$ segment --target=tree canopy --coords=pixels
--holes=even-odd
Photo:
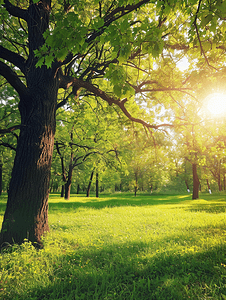
[[[180,0],[158,1],[143,0],[139,1],[130,0],[104,1],[89,0],[85,1],[52,1],[48,0],[18,1],[1,0],[0,67],[0,78],[1,105],[5,105],[6,109],[1,115],[2,121],[18,103],[17,115],[6,123],[1,123],[0,135],[20,129],[17,144],[16,154],[9,189],[9,195],[0,238],[0,243],[22,242],[25,237],[41,246],[41,235],[48,230],[48,199],[50,174],[56,127],[56,112],[65,107],[65,105],[94,97],[100,104],[104,101],[116,110],[119,118],[127,117],[131,121],[141,124],[151,135],[154,130],[188,125],[193,122],[186,111],[193,103],[202,105],[206,95],[213,91],[222,89],[220,84],[225,84],[225,31],[226,5],[223,0],[197,1]],[[188,62],[184,71],[178,67],[181,61]]]

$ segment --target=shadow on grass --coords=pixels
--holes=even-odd
[[[115,194],[111,195],[104,195],[100,198],[91,198],[93,197],[87,198],[81,196],[78,197],[71,197],[70,201],[65,200],[59,197],[59,201],[56,202],[56,197],[54,197],[54,202],[51,202],[51,197],[49,203],[50,211],[62,210],[64,211],[68,209],[76,209],[82,207],[88,208],[101,209],[107,207],[133,206],[155,205],[178,204],[185,200],[191,199],[191,195],[145,195],[134,197],[133,195],[125,194]],[[83,199],[83,201],[79,201],[80,197]]]
[[[205,251],[201,253],[181,254],[165,252],[155,255],[156,254],[145,255],[149,250],[149,245],[141,242],[120,245],[116,245],[99,250],[90,248],[84,252],[80,253],[79,248],[69,255],[62,255],[61,260],[61,264],[54,267],[54,272],[52,278],[52,284],[45,288],[40,287],[38,290],[30,291],[29,296],[32,299],[44,300],[45,299],[87,299],[107,299],[128,300],[132,299],[143,300],[156,300],[209,299],[224,299],[221,294],[226,295],[226,270],[225,266],[226,262],[226,247],[222,245]],[[19,299],[28,299],[24,293]]]
[[[51,214],[51,211],[58,212],[56,211],[63,212],[73,210],[73,211],[79,208],[86,208],[101,209],[107,207],[134,206],[142,206],[146,205],[150,206],[155,205],[180,204],[184,201],[191,200],[191,195],[188,194],[184,195],[153,195],[155,194],[147,195],[143,194],[136,197],[131,194],[117,193],[119,194],[105,195],[101,195],[101,198],[91,197],[87,198],[83,195],[73,195],[69,201],[62,199],[59,194],[50,194],[49,209]],[[188,210],[192,212],[200,211],[204,211],[208,213],[221,213],[226,211],[226,195],[213,195],[205,194],[201,195],[202,199],[198,200],[191,201]],[[0,215],[4,215],[4,212],[6,207],[7,195],[5,194],[0,197]]]
[[[199,212],[214,213],[216,214],[221,213],[225,213],[226,211],[226,197],[222,197],[218,196],[218,199],[215,195],[215,198],[210,197],[208,200],[196,200],[190,203],[192,204],[187,208],[188,211],[195,212]]]

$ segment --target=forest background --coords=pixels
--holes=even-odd
[[[70,191],[90,193],[90,188],[96,191],[96,197],[101,191],[157,192],[193,192],[193,199],[197,199],[200,191],[221,191],[226,189],[225,132],[225,113],[223,109],[224,97],[220,104],[220,111],[217,115],[209,108],[211,95],[215,95],[214,102],[225,94],[225,33],[226,3],[222,1],[112,1],[88,1],[81,3],[70,1],[6,1],[2,1],[0,59],[1,90],[0,111],[1,126],[0,135],[0,190],[8,191],[8,202],[1,233],[1,242],[11,242],[13,236],[18,243],[22,242],[29,232],[31,240],[38,243],[44,231],[48,231],[48,200],[49,190],[53,192],[59,191],[68,200],[70,196]],[[25,215],[30,217],[25,224]]]

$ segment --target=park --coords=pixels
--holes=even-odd
[[[114,193],[96,198],[94,194],[88,198],[84,195],[72,195],[69,201],[63,200],[58,193],[50,195],[49,204],[49,221],[51,230],[44,239],[44,248],[37,251],[28,240],[20,246],[15,245],[2,252],[0,264],[1,268],[1,292],[2,299],[145,299],[225,299],[226,295],[225,279],[226,275],[226,257],[225,241],[226,233],[225,194],[211,195],[204,193],[199,200],[192,200],[190,195],[151,195],[144,194],[136,197],[128,193]],[[0,199],[1,219],[4,212],[6,198],[3,194]]]
[[[226,75],[225,55],[226,49],[226,2],[222,0],[156,0],[99,0],[52,0],[0,0],[0,169],[0,298],[7,299],[209,299],[226,299],[225,214],[226,188]]]

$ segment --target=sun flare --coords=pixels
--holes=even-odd
[[[225,115],[226,117],[226,94],[217,93],[213,93],[207,97],[207,108],[209,112],[213,115]]]

